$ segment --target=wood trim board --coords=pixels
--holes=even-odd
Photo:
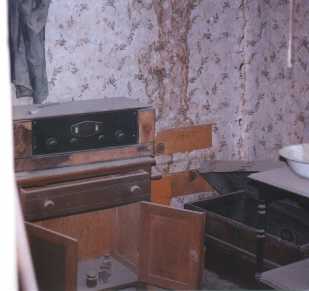
[[[189,152],[195,150],[209,148],[212,144],[212,124],[206,124],[204,125],[199,125],[187,127],[175,128],[163,130],[159,132],[156,136],[155,141],[155,150],[156,154],[170,154],[184,152]]]

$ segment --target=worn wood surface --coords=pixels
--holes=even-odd
[[[141,170],[130,172],[123,174],[119,174],[90,178],[50,185],[49,186],[26,188],[20,188],[20,194],[22,197],[23,207],[26,220],[35,220],[82,212],[92,210],[108,208],[139,201],[146,200],[150,195],[150,180],[148,172]]]
[[[19,172],[15,174],[16,179],[17,183],[20,187],[43,186],[51,184],[93,177],[119,173],[123,173],[140,169],[150,172],[150,168],[154,165],[155,161],[153,157],[142,157],[138,158],[104,162],[100,162],[91,164],[87,164],[75,166],[65,167],[34,171],[26,172]]]
[[[79,260],[94,258],[106,254],[110,254],[138,274],[140,281],[166,288],[185,289],[195,289],[200,285],[204,259],[203,254],[204,214],[170,208],[152,203],[141,202],[121,207],[94,212],[41,221],[36,224],[74,238],[78,240],[78,248]]]
[[[113,227],[113,254],[118,260],[122,262],[128,266],[133,270],[137,272],[138,261],[139,253],[139,236],[141,220],[140,213],[140,203],[136,203],[125,206],[116,208],[114,212]]]
[[[32,126],[31,121],[22,121],[18,122],[14,122],[14,152],[15,158],[21,158],[30,157],[32,154]]]
[[[179,289],[195,289],[199,288],[201,282],[203,258],[203,244],[204,222],[205,217],[203,213],[197,213],[190,211],[174,209],[169,207],[156,205],[152,203],[141,202],[141,221],[140,244],[139,269],[139,277],[141,281],[149,284],[153,284],[164,288]]]
[[[206,125],[201,125],[182,128],[177,128],[169,129],[161,131],[156,135],[155,140],[155,150],[156,154],[171,154],[181,152],[189,152],[195,150],[209,148],[212,144],[212,127],[211,123]]]
[[[139,134],[139,143],[141,144],[145,144],[150,142],[154,142],[155,130],[155,112],[156,111],[147,109],[148,110],[139,110],[138,114]]]
[[[36,222],[38,225],[74,238],[78,241],[78,255],[80,260],[98,257],[112,252],[112,231],[113,233],[112,225],[114,214],[114,209],[106,209],[108,210],[95,211],[87,213],[40,221]]]
[[[37,225],[26,223],[26,227],[29,238],[32,256],[39,287],[40,290],[51,290],[68,291],[76,291],[77,267],[78,254],[77,249],[77,241],[72,238]]]
[[[15,159],[15,172],[24,171],[39,170],[44,169],[60,167],[94,163],[98,162],[125,159],[149,156],[153,156],[153,143],[147,144],[140,144],[131,146],[103,149],[75,152],[70,153],[49,155],[41,156],[35,156],[27,158],[21,159]]]
[[[165,176],[158,180],[153,180],[151,183],[151,201],[157,203],[169,205],[172,198],[176,196],[181,196],[187,194],[202,192],[207,192],[212,190],[206,181],[195,171],[185,171]]]
[[[41,118],[54,117],[83,114],[92,113],[102,112],[123,110],[134,109],[151,109],[149,106],[138,101],[130,98],[120,97],[115,98],[102,98],[83,100],[77,100],[66,102],[57,103],[41,104],[22,105],[14,106],[13,111],[13,118],[15,121],[20,120],[29,120]]]

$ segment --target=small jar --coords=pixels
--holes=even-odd
[[[88,288],[92,288],[97,286],[97,272],[94,270],[92,270],[88,272],[86,278],[86,284]]]

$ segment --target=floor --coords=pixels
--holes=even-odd
[[[219,273],[209,270],[205,270],[204,272],[204,276],[202,285],[202,289],[206,290],[258,290],[263,289],[255,280],[253,277],[252,280],[243,279],[245,278],[235,276],[228,273],[224,274],[223,273]]]
[[[251,282],[249,283],[244,281],[239,278],[232,277],[228,274],[220,274],[213,271],[208,270],[204,270],[204,276],[201,290],[251,290],[249,289],[256,290],[261,289],[256,283],[256,285]],[[130,288],[125,288],[120,291],[141,291],[145,290],[150,291],[167,291],[167,289],[164,289],[153,286],[146,286],[148,287]]]
[[[83,261],[79,263],[78,274],[78,291],[98,291],[112,286],[132,283],[137,281],[136,274],[111,256],[106,256],[110,266],[103,266],[104,257],[99,257],[95,259]],[[221,260],[219,265],[224,267],[221,269],[214,269],[217,271],[206,269],[204,271],[203,278],[202,289],[207,290],[226,290],[259,289],[259,286],[256,284],[254,279],[249,282],[242,277],[238,278],[237,274],[244,272],[239,271],[232,273],[231,270],[226,268],[225,260]],[[106,273],[104,283],[99,280],[97,287],[87,288],[85,279],[90,270],[102,270],[103,278]],[[123,288],[124,291],[130,291],[145,290],[145,287],[139,288]],[[155,287],[147,286],[147,290],[156,291],[165,290]],[[217,256],[217,264],[219,258]]]
[[[202,289],[213,290],[228,290],[245,289],[246,286],[242,286],[241,282],[236,282],[236,280],[232,281],[232,279],[225,275],[216,273],[212,271],[208,270],[204,270],[204,276],[203,280]]]

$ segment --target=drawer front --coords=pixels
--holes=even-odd
[[[37,220],[45,218],[67,215],[91,210],[95,210],[113,207],[144,200],[148,200],[150,196],[150,180],[148,172],[141,170],[130,172],[131,173],[97,177],[56,184],[44,187],[22,188],[20,190],[21,197],[25,218],[28,220]]]

